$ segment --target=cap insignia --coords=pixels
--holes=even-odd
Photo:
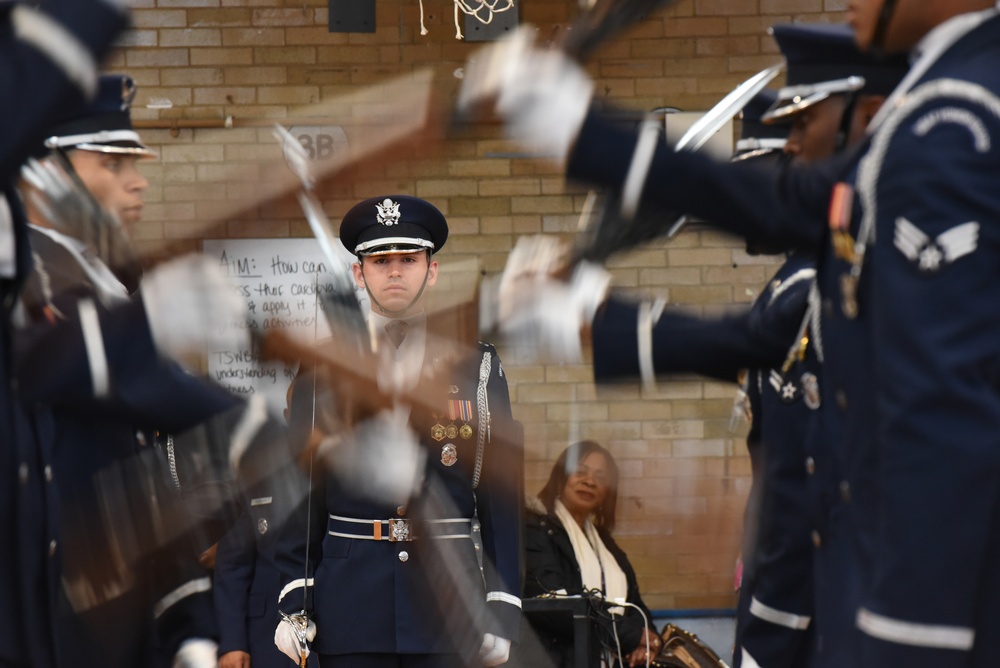
[[[376,204],[377,212],[377,222],[383,225],[389,226],[398,224],[401,216],[399,209],[399,204],[394,202],[387,197],[381,204]]]

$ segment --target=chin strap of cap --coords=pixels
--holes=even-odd
[[[885,42],[889,25],[892,19],[896,5],[897,0],[884,0],[877,22],[872,41],[871,50],[880,57],[884,57],[886,53]]]
[[[838,153],[844,150],[847,146],[849,141],[854,118],[855,112],[860,95],[860,91],[852,91],[845,94],[846,96],[844,108],[837,133],[834,151]]]

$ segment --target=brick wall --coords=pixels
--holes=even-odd
[[[255,203],[260,178],[255,161],[275,156],[269,121],[291,125],[315,118],[315,106],[391,77],[430,67],[435,73],[433,92],[442,109],[450,107],[457,87],[456,71],[477,44],[455,41],[451,0],[424,0],[427,36],[420,36],[418,0],[378,0],[375,34],[329,34],[325,0],[137,0],[133,26],[106,68],[131,74],[140,85],[134,116],[161,157],[146,166],[151,183],[146,218],[137,231],[138,242],[151,253],[162,245],[196,247],[201,238],[306,236],[308,231],[291,196]],[[558,451],[581,437],[600,440],[614,452],[624,473],[618,535],[636,567],[647,602],[654,608],[732,607],[732,577],[750,468],[740,436],[727,431],[734,387],[687,377],[665,382],[652,392],[634,385],[596,392],[588,366],[526,366],[506,362],[515,414],[526,426],[526,490],[538,491]],[[517,156],[491,125],[454,130],[395,148],[320,182],[324,207],[334,220],[359,198],[391,192],[415,194],[435,202],[448,216],[453,232],[443,259],[479,258],[485,271],[497,271],[519,234],[571,232],[576,226],[587,193],[563,182],[559,166]],[[775,22],[838,20],[847,0],[683,0],[665,15],[653,17],[602,48],[589,66],[600,96],[639,111],[667,105],[687,110],[706,110],[741,80],[778,60],[765,28]],[[669,244],[655,243],[612,262],[616,286],[640,294],[656,294],[705,313],[750,300],[772,271],[773,260],[747,257],[737,241],[694,227]],[[576,12],[576,0],[518,0],[521,21],[536,24],[543,35],[559,36]]]

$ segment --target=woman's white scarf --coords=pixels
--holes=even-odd
[[[585,521],[585,525],[582,529],[561,501],[555,499],[555,516],[560,520],[568,535],[582,576],[584,591],[596,589],[602,591],[606,600],[613,602],[618,599],[626,600],[628,595],[628,587],[626,575],[611,552],[606,547],[590,518]],[[623,608],[615,606],[608,611],[616,614],[622,614]]]

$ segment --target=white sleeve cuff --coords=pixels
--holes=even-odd
[[[154,617],[158,618],[164,614],[168,609],[183,599],[195,594],[210,591],[212,588],[211,579],[207,577],[189,581],[179,587],[162,598],[154,607]]]
[[[291,582],[284,587],[279,594],[278,601],[280,603],[286,595],[295,590],[300,588],[313,586],[314,582],[314,578],[309,578],[307,579],[298,579]]]
[[[495,591],[487,593],[486,599],[488,603],[492,601],[507,603],[515,606],[520,609],[522,608],[522,603],[520,598],[505,592]]]

